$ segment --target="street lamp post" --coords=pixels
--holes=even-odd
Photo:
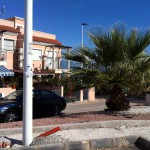
[[[82,49],[84,46],[84,26],[88,25],[86,24],[88,23],[82,23]],[[83,65],[81,62],[81,67],[82,69]]]
[[[87,23],[82,23],[82,49],[84,46],[84,38],[83,40],[84,36],[84,30],[83,29],[86,24],[87,26]],[[83,102],[83,89],[81,89],[80,92],[80,102]],[[83,68],[83,63],[81,63],[81,68]],[[82,82],[82,81],[81,80],[81,82]]]
[[[82,23],[82,49],[84,45],[84,38],[83,40],[84,36],[84,30],[83,30],[85,25],[87,25],[87,23]]]
[[[32,107],[32,74],[33,76],[32,67],[32,28],[33,6],[33,0],[25,0],[25,27],[24,34],[25,32],[24,43],[24,66],[23,73],[24,77],[23,82],[23,144],[24,146],[28,146],[31,144],[32,140],[32,112],[33,114]]]

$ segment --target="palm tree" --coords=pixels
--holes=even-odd
[[[111,110],[125,110],[129,108],[129,103],[124,97],[122,90],[123,88],[136,87],[141,86],[139,87],[144,87],[145,83],[149,82],[150,56],[146,53],[146,49],[150,43],[150,30],[145,30],[145,31],[132,28],[128,31],[124,24],[120,23],[114,24],[114,26],[107,30],[101,27],[93,27],[88,34],[91,42],[91,46],[87,46],[75,48],[70,54],[63,54],[66,59],[79,62],[83,64],[83,68],[79,67],[74,69],[71,76],[74,79],[78,79],[82,80],[82,85],[85,87],[89,87],[94,86],[100,88],[112,89],[111,93],[110,98],[106,103],[107,107]],[[113,90],[118,88],[117,92]],[[119,106],[115,107],[117,103]],[[118,102],[120,99],[120,103]]]

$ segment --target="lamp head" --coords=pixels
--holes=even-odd
[[[89,25],[86,23],[82,23],[82,25]]]

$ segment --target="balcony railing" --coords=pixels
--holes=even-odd
[[[4,50],[0,50],[0,61],[6,61],[6,51]]]

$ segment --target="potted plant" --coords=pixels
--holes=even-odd
[[[13,77],[12,77],[11,81],[11,85],[12,89],[16,89],[16,87],[17,87],[19,82],[18,79],[19,78]]]

